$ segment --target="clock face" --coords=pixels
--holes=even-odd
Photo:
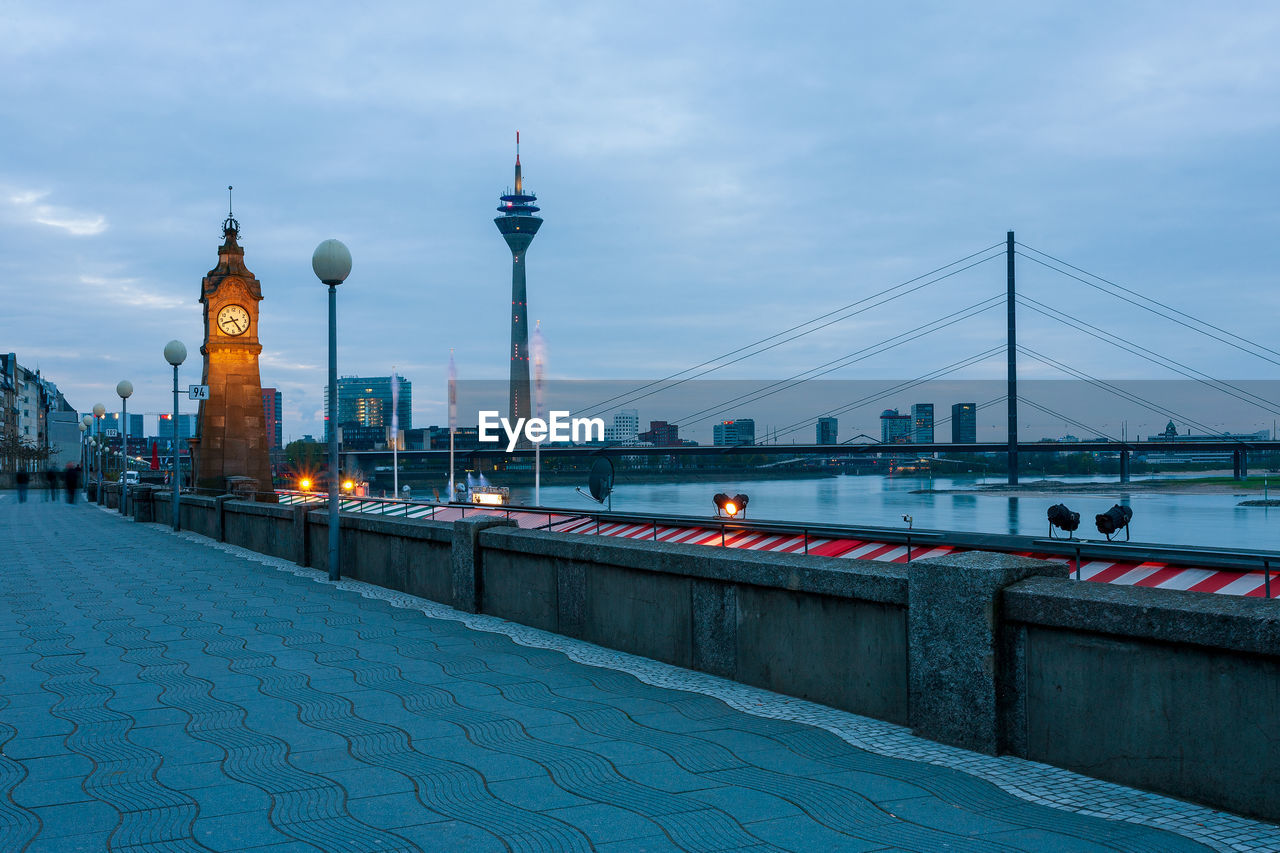
[[[231,336],[238,336],[244,334],[249,329],[250,319],[248,311],[239,305],[228,305],[220,310],[217,316],[217,326],[225,334]]]

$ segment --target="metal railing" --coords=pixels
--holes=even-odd
[[[553,531],[574,522],[593,521],[596,533],[605,525],[622,523],[651,525],[650,541],[658,541],[661,528],[700,528],[719,532],[722,546],[732,534],[755,532],[801,536],[805,555],[814,539],[865,539],[906,546],[908,563],[920,547],[946,545],[962,549],[1013,552],[1031,551],[1071,558],[1072,573],[1079,580],[1082,561],[1101,559],[1114,561],[1159,559],[1171,565],[1244,572],[1260,572],[1263,576],[1265,597],[1272,598],[1272,566],[1280,563],[1280,552],[1129,542],[1108,542],[1074,539],[1056,539],[1004,534],[989,534],[853,525],[813,524],[778,521],[727,520],[721,518],[553,507],[487,507],[466,503],[443,503],[425,500],[355,496],[342,496],[342,511],[415,519],[434,519],[442,510],[457,510],[461,519],[470,516],[507,517],[545,516],[545,523],[520,525],[527,528]],[[281,490],[278,494],[293,503],[326,502],[327,494]]]

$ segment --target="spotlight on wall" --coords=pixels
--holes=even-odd
[[[1109,542],[1113,534],[1122,529],[1126,532],[1126,541],[1129,541],[1129,524],[1134,513],[1130,507],[1117,504],[1106,512],[1096,516],[1096,526],[1099,532],[1104,534]]]
[[[1078,529],[1080,522],[1080,514],[1071,510],[1063,504],[1055,504],[1048,509],[1047,514],[1049,525],[1049,538],[1054,538],[1054,527],[1067,532],[1069,539],[1073,538],[1073,532]]]
[[[713,498],[717,517],[723,516],[734,519],[740,515],[745,518],[745,513],[749,498],[746,494],[741,494],[731,497],[723,493],[717,493]]]

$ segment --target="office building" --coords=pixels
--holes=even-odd
[[[614,415],[612,425],[605,428],[605,444],[627,446],[635,446],[639,441],[639,422],[637,410],[632,409],[618,411]]]
[[[910,443],[912,435],[912,417],[908,414],[900,414],[897,409],[885,409],[880,416],[881,424],[881,442],[887,444],[893,444]]]
[[[649,430],[639,434],[639,440],[656,447],[677,447],[682,445],[679,435],[679,426],[665,421],[651,421]]]
[[[178,414],[178,437],[181,441],[195,437],[197,414]],[[171,442],[173,437],[172,414],[159,414],[158,421],[158,438]]]
[[[745,418],[737,418],[739,419],[724,421],[713,426],[713,444],[718,445],[734,446],[739,445],[753,445],[755,441],[755,424],[753,419]]]
[[[337,413],[339,426],[378,427],[383,429],[381,442],[387,442],[386,431],[392,425],[392,410],[391,376],[376,377],[341,377],[337,383]],[[412,429],[411,408],[412,384],[402,376],[398,376],[398,402],[395,408],[398,415],[398,429],[403,430]],[[326,386],[324,396],[326,413],[328,409],[328,390]],[[326,442],[329,434],[326,415]]]
[[[119,412],[108,411],[101,420],[99,428],[103,430],[105,435],[109,437],[114,437],[120,435],[122,423]],[[142,437],[144,433],[142,414],[128,414],[128,433],[131,440]]]
[[[930,403],[918,403],[911,406],[912,442],[918,444],[934,444],[934,406]]]
[[[262,391],[268,450],[273,451],[283,447],[282,434],[282,393],[274,388],[263,388]]]
[[[976,411],[977,407],[975,403],[958,403],[951,406],[951,442],[957,444],[969,444],[976,443]]]
[[[838,444],[838,419],[834,417],[822,417],[817,419],[816,430],[816,444],[821,445],[833,445]]]

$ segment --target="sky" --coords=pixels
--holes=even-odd
[[[1238,336],[1230,346],[1018,257],[1017,287],[1052,316],[1019,308],[1019,343],[1082,372],[1112,378],[1173,378],[1164,357],[1220,378],[1278,379],[1280,212],[1280,8],[1266,3],[981,4],[763,3],[54,3],[8,2],[0,16],[0,348],[57,383],[75,408],[118,407],[117,381],[134,382],[130,411],[168,412],[171,376],[161,350],[174,337],[189,347],[181,384],[199,381],[200,280],[215,264],[230,184],[247,264],[261,282],[261,382],[283,391],[285,439],[320,433],[327,365],[326,298],[308,263],[316,243],[333,236],[350,246],[354,270],[339,290],[339,372],[344,375],[402,374],[413,382],[414,425],[442,424],[449,350],[463,379],[502,379],[508,370],[510,255],[492,223],[499,195],[509,186],[518,129],[526,187],[537,193],[545,222],[527,256],[530,317],[542,322],[551,378],[651,380],[693,366],[997,244],[1013,229],[1019,241],[1159,301]],[[1004,293],[1005,258],[988,253],[977,267],[717,371],[708,378],[778,380]],[[912,378],[1004,343],[1004,304],[841,369],[829,379]],[[1053,320],[1063,310],[1158,355],[1145,362]],[[1078,430],[1032,411],[1022,416],[1027,440]],[[1004,376],[999,352],[953,375],[988,380]],[[1062,378],[1058,367],[1024,356],[1018,369],[1025,378]],[[642,421],[679,416],[639,406]],[[1274,417],[1265,407],[1240,427]]]

